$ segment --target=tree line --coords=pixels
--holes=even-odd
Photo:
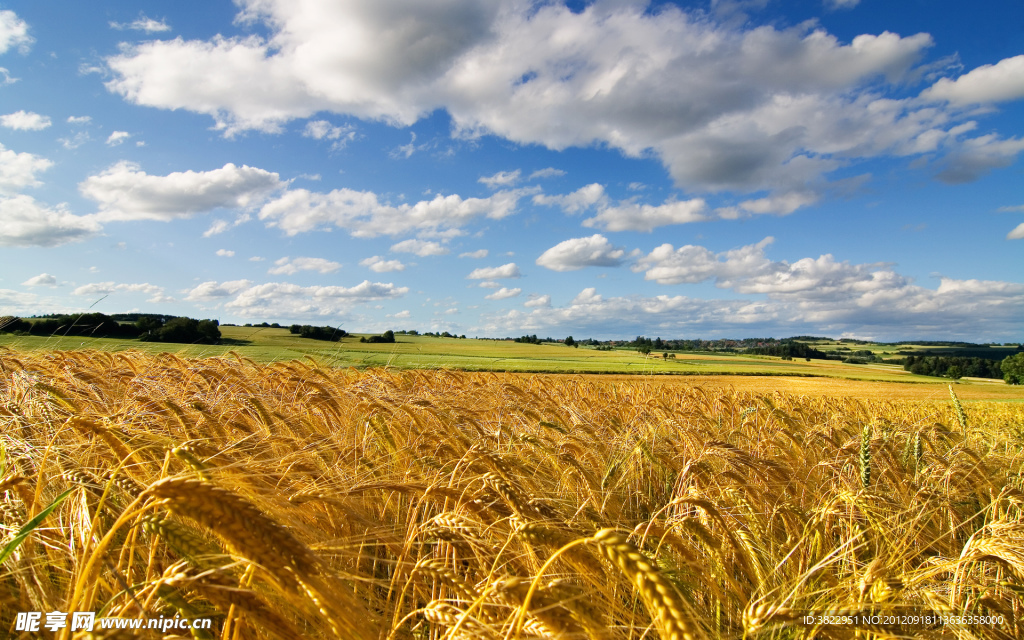
[[[904,369],[914,374],[943,377],[958,379],[962,377],[973,377],[997,379],[1003,378],[1008,384],[1024,384],[1024,353],[1018,353],[1007,357],[1001,361],[978,357],[926,356],[908,356],[903,362]]]
[[[11,333],[18,335],[137,339],[142,341],[215,344],[221,337],[218,319],[196,319],[185,317],[150,314],[122,314],[118,316],[110,316],[100,313],[72,314],[55,314],[34,318],[7,317],[0,319],[0,332]]]

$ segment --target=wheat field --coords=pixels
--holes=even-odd
[[[134,352],[0,350],[0,550],[0,628],[11,631],[17,611],[92,611],[108,617],[211,617],[213,629],[193,631],[195,638],[507,639],[980,638],[1024,638],[1024,537],[1022,467],[1024,404],[884,401],[700,388],[691,384],[443,371],[335,370],[311,360],[258,364],[241,357],[194,359]],[[841,624],[821,624],[806,616],[854,615]]]

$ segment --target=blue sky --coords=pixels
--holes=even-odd
[[[1018,0],[992,0],[968,12],[960,2],[928,0],[714,0],[710,2],[600,2],[309,0],[238,0],[231,2],[47,2],[0,2],[0,314],[135,310],[248,322],[331,324],[352,331],[407,329],[496,337],[534,333],[559,337],[741,337],[809,334],[893,340],[911,338],[1020,341],[1024,321],[1024,6]]]

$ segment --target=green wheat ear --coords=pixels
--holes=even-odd
[[[863,486],[866,490],[870,486],[871,476],[871,452],[870,445],[872,429],[870,424],[865,424],[862,433],[860,453],[859,459],[861,478]]]
[[[967,419],[962,405],[958,398],[954,392],[951,384],[948,386],[950,395],[956,411],[958,420],[962,429],[966,434],[967,426]]]
[[[915,476],[918,472],[923,456],[923,445],[920,431],[918,431],[915,436],[914,443],[915,471]]]

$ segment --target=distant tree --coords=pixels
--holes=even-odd
[[[197,324],[197,331],[206,341],[215,342],[221,338],[221,333],[219,329],[219,321],[215,319],[202,319]]]
[[[359,342],[366,343],[395,343],[395,336],[393,330],[388,330],[382,335],[375,335],[361,338]]]
[[[564,341],[564,344],[571,347],[576,346],[576,342],[571,335],[567,337],[566,337]]]
[[[1005,358],[1001,363],[1001,369],[1004,379],[1008,384],[1017,385],[1024,384],[1024,353],[1019,353]]]
[[[11,316],[0,317],[0,332],[7,332],[11,333],[20,332],[28,332],[31,328],[32,324],[23,319]]]

